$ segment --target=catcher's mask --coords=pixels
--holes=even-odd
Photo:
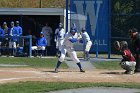
[[[125,41],[121,41],[120,43],[121,49],[128,48],[128,43]]]
[[[119,41],[115,41],[114,44],[115,49],[120,50],[121,46],[120,48],[120,42]]]
[[[128,43],[125,41],[120,41],[122,42],[116,41],[115,40],[114,45],[115,49],[120,50],[127,48],[128,48]]]

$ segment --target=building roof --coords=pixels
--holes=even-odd
[[[0,15],[64,15],[64,9],[62,8],[0,8]]]

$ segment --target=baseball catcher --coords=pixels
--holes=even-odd
[[[122,42],[116,41],[114,43],[114,47],[121,52],[122,56],[123,59],[121,60],[120,64],[122,68],[126,70],[124,73],[127,74],[134,74],[134,72],[136,64],[135,59],[128,47],[128,45],[126,41],[120,41]]]

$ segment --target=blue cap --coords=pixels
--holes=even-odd
[[[42,32],[40,32],[40,34],[45,34]]]
[[[17,21],[15,22],[19,24],[19,21]]]
[[[6,25],[8,23],[4,22],[2,23]]]
[[[12,22],[11,20],[11,24],[14,24],[13,20]]]

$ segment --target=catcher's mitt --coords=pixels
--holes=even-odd
[[[115,41],[114,44],[115,49],[120,50],[121,46],[120,47],[120,42],[119,41]]]

